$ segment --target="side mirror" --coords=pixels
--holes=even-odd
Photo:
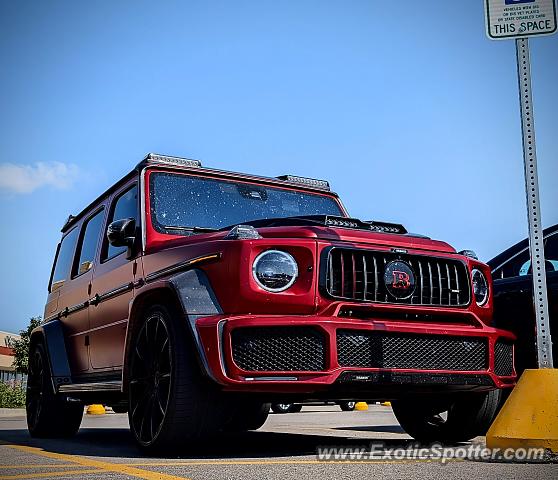
[[[108,225],[107,232],[107,237],[110,244],[115,247],[132,247],[135,242],[135,229],[136,231],[135,219],[131,218],[127,218],[125,219],[117,220]]]

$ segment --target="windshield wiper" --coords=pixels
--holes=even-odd
[[[176,231],[183,232],[187,232],[192,234],[199,233],[209,233],[219,231],[216,229],[207,227],[193,226],[180,226],[166,225],[162,227],[166,230]]]

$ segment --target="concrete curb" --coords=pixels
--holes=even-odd
[[[25,417],[26,416],[26,412],[24,408],[0,408],[0,417],[12,417],[21,416]]]

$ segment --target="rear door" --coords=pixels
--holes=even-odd
[[[77,374],[89,370],[88,350],[86,336],[89,326],[86,303],[88,298],[91,275],[86,273],[79,278],[72,279],[72,274],[77,245],[80,235],[81,223],[65,234],[59,245],[49,287],[49,295],[45,311],[45,319],[57,314],[64,328],[65,340],[72,374]]]
[[[62,307],[61,321],[65,327],[66,337],[66,343],[68,347],[73,374],[90,370],[88,354],[89,342],[89,332],[90,324],[88,314],[88,302],[92,285],[93,267],[97,254],[101,229],[104,222],[105,212],[104,206],[101,206],[85,217],[81,224],[76,250],[71,264],[70,277],[64,286],[58,301],[59,307]]]

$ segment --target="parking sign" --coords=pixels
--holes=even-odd
[[[543,35],[549,35],[555,33],[557,29],[556,10],[555,0],[485,0],[486,31],[489,38],[494,40],[516,38],[524,38]]]

